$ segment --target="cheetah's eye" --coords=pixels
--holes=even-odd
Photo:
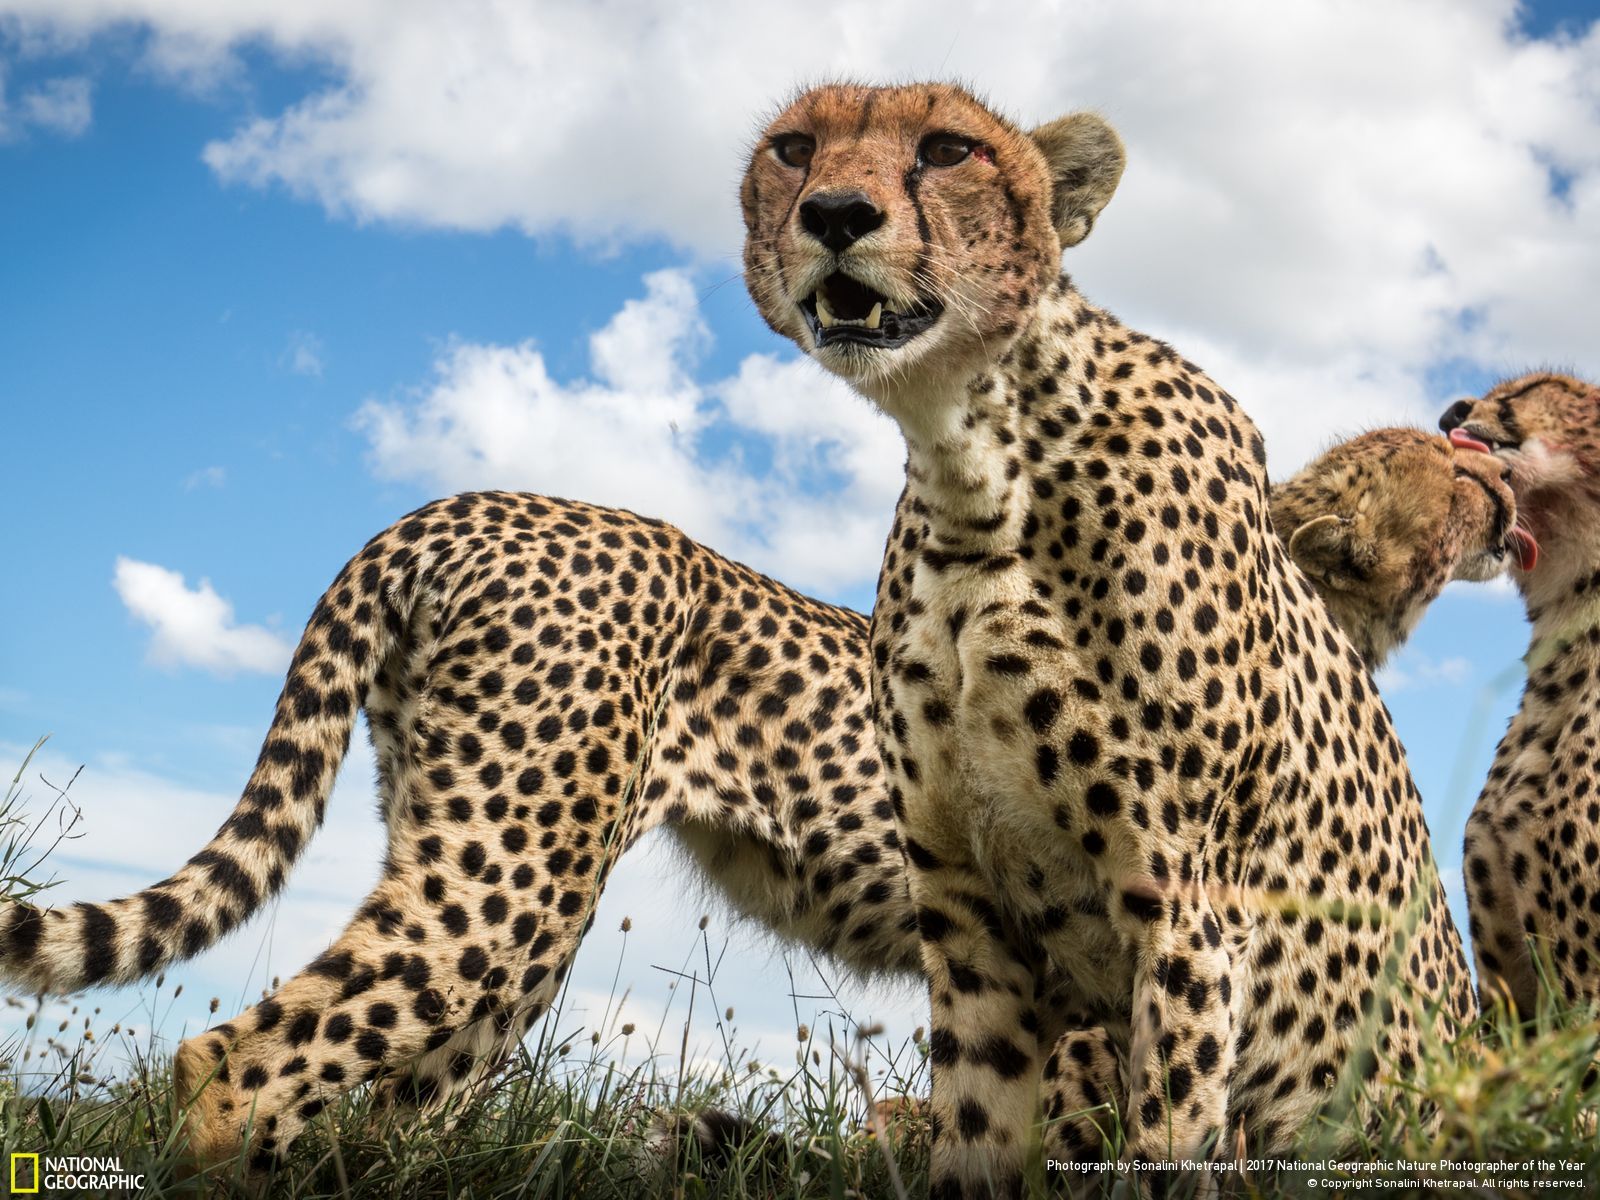
[[[975,144],[972,140],[949,133],[938,133],[927,136],[922,142],[918,152],[920,161],[926,165],[938,167],[951,167],[963,162],[972,154]]]
[[[773,152],[780,162],[788,166],[801,169],[809,168],[815,149],[814,139],[800,134],[787,134],[776,137],[772,144]]]

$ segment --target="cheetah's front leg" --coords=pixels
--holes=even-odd
[[[1236,1004],[1229,957],[1219,921],[1204,890],[1196,884],[1180,888],[1135,885],[1120,892],[1115,909],[1119,929],[1137,956],[1132,1006],[1132,1031],[1127,1116],[1129,1157],[1144,1162],[1200,1161],[1212,1154],[1227,1130],[1227,1081],[1232,1062]]]
[[[985,895],[982,879],[969,866],[933,865],[931,854],[920,852],[925,866],[910,865],[911,892],[917,911],[924,965],[930,986],[933,1150],[931,1196],[933,1200],[1006,1200],[1021,1195],[1025,1163],[1037,1123],[1041,1054],[1033,968],[1002,935],[1000,918]]]

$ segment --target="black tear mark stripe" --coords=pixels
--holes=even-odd
[[[1514,397],[1503,398],[1498,404],[1497,413],[1498,418],[1504,430],[1508,435],[1506,441],[1514,445],[1522,442],[1523,436],[1519,425],[1515,417],[1512,407],[1512,400],[1526,393],[1529,389],[1525,389]]]
[[[914,164],[907,171],[903,179],[903,185],[914,212],[921,244],[918,257],[918,263],[912,278],[921,277],[925,282],[931,284],[931,229],[918,194],[922,173],[921,165]]]
[[[788,225],[795,212],[801,197],[805,194],[811,172],[811,168],[809,164],[802,169],[802,178],[800,184],[795,190],[774,235],[775,238],[779,232]]]
[[[1497,515],[1498,528],[1505,528],[1511,524],[1511,516],[1501,496],[1480,476],[1474,473],[1458,468],[1455,473],[1458,478],[1468,478],[1481,489],[1490,501]]]
[[[788,298],[790,293],[782,256],[776,244],[783,230],[790,224],[801,197],[805,193],[811,170],[809,163],[803,170],[802,180],[794,192],[781,220],[768,235],[772,243],[767,250],[777,277],[782,297]]]
[[[1524,435],[1512,409],[1512,402],[1534,390],[1552,381],[1548,379],[1538,379],[1526,384],[1515,392],[1499,398],[1496,404],[1497,417],[1508,435],[1506,441],[1516,444],[1524,440]]]
[[[1003,195],[1012,219],[1014,235],[1020,238],[1023,233],[1026,225],[1026,209],[1008,182],[1003,187]]]

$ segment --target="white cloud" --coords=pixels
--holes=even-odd
[[[18,137],[33,129],[68,137],[77,137],[86,132],[92,121],[91,85],[88,79],[81,77],[59,77],[47,79],[20,91],[14,101],[8,101],[5,92],[4,64],[0,62],[0,140]]]
[[[1437,659],[1416,650],[1404,650],[1401,654],[1387,663],[1375,674],[1374,679],[1381,693],[1391,695],[1408,688],[1441,686],[1458,687],[1469,680],[1474,673],[1473,662],[1465,657],[1455,656]]]
[[[454,343],[435,365],[435,379],[421,395],[365,404],[356,421],[371,442],[374,467],[382,476],[418,482],[439,491],[488,487],[530,490],[624,507],[676,522],[693,536],[803,587],[832,589],[874,579],[903,470],[899,432],[862,400],[803,359],[746,358],[734,377],[697,384],[690,369],[707,338],[689,275],[662,270],[645,278],[646,296],[629,301],[590,341],[591,377],[569,382],[555,381],[532,342],[512,346]]]
[[[294,374],[321,378],[324,370],[325,349],[320,338],[313,334],[303,331],[295,331],[290,334],[285,348],[279,359],[280,365]]]
[[[1490,580],[1480,583],[1465,581],[1454,581],[1446,585],[1446,594],[1457,595],[1467,595],[1498,602],[1513,602],[1520,607],[1522,603],[1521,596],[1510,574],[1503,574]]]
[[[130,613],[154,631],[149,651],[151,661],[164,666],[193,666],[222,675],[240,671],[276,673],[286,665],[293,646],[277,633],[259,625],[236,625],[232,605],[216,593],[206,578],[190,589],[181,573],[156,565],[118,556],[113,584]]]
[[[17,105],[21,121],[26,125],[71,137],[79,136],[87,130],[92,120],[91,90],[88,79],[75,77],[50,79],[20,94]]]
[[[220,466],[213,465],[193,471],[184,480],[184,490],[193,490],[204,487],[211,488],[219,488],[225,485],[226,479],[226,469]]]

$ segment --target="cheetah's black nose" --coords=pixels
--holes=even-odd
[[[802,226],[809,234],[835,253],[841,252],[856,241],[883,225],[886,214],[871,202],[868,196],[860,191],[818,193],[799,206],[799,215]]]
[[[1473,401],[1469,399],[1462,399],[1451,405],[1440,418],[1438,423],[1440,430],[1447,433],[1461,425],[1467,418],[1473,406]]]

